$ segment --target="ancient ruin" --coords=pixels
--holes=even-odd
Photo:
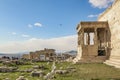
[[[28,54],[23,54],[22,57],[24,59],[30,59],[30,55]]]
[[[55,52],[55,50],[53,49],[48,49],[44,48],[46,49],[34,52],[30,52],[30,59],[34,59],[47,60],[54,60]]]
[[[39,61],[58,61],[56,60],[60,61],[64,61],[70,58],[75,58],[75,55],[72,55],[69,53],[64,52],[66,53],[57,53],[56,54],[55,49],[47,49],[45,48],[44,50],[34,51],[36,52],[31,52],[28,54],[24,54],[22,55],[22,59],[28,60]]]
[[[109,58],[110,50],[110,35],[109,26],[107,22],[80,22],[82,23],[78,24],[77,30],[78,34],[78,52],[80,56],[81,54],[81,58],[80,61],[83,60],[81,61],[90,62],[102,62]]]
[[[82,22],[77,26],[78,38],[78,54],[74,60],[72,61],[77,62],[83,61],[90,62],[104,62],[104,60],[106,64],[114,66],[118,68],[120,68],[120,46],[119,48],[120,42],[120,27],[119,29],[120,21],[120,15],[119,17],[120,11],[120,0],[115,0],[115,1],[112,6],[111,6],[104,12],[99,16],[98,21],[94,22]]]
[[[54,60],[56,53],[55,55],[55,50],[53,49],[46,49],[46,48],[43,50],[32,52],[31,52],[28,54],[24,54],[22,57],[22,58],[27,59],[32,59],[35,60],[33,59],[40,60],[44,60],[42,61],[49,60]]]

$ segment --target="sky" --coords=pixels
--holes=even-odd
[[[80,22],[81,21],[96,21],[99,15],[108,7],[109,7],[114,0],[0,0],[0,47],[0,53],[13,53],[24,52],[40,50],[46,48],[52,48],[57,50],[55,51],[60,51],[77,50],[77,36],[76,27]]]

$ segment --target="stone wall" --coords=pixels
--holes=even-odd
[[[39,59],[39,55],[38,54],[34,52],[30,52],[30,59]]]
[[[30,59],[30,55],[28,54],[24,54],[23,53],[22,58],[26,59]]]
[[[99,16],[98,21],[108,21],[109,27],[110,27],[111,37],[111,52],[109,60],[108,60],[105,62],[106,64],[114,66],[120,68],[120,0],[115,0],[115,1],[112,6],[108,8],[105,12],[101,13],[103,14]]]

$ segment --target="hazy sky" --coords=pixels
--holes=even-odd
[[[92,21],[97,20],[98,15],[102,13],[114,0],[0,0],[0,47],[0,52],[21,52],[28,51],[39,50],[45,48],[53,48],[59,51],[76,50],[77,48],[77,39],[76,28],[77,24],[81,21]]]

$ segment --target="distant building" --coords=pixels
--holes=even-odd
[[[30,59],[30,54],[23,54],[22,57],[24,59]]]
[[[54,49],[48,49],[44,48],[46,49],[34,52],[30,52],[29,56],[30,54],[29,58],[30,56],[30,59],[32,59],[45,60],[54,60],[55,58],[55,54],[56,56],[55,51]]]
[[[75,57],[74,56],[66,53],[61,53],[63,54],[58,53],[60,54],[56,55],[56,60],[65,60],[71,57]]]

